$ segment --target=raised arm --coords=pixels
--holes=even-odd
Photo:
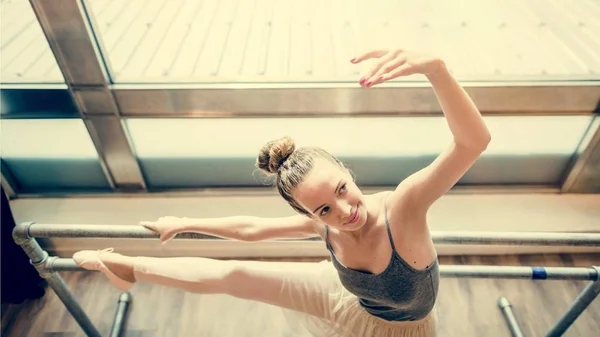
[[[315,221],[301,215],[293,215],[295,216],[284,217],[266,218],[251,216],[237,216],[214,218],[183,218],[170,216],[161,218],[156,221],[142,221],[140,224],[161,234],[161,243],[166,242],[180,233],[199,233],[227,239],[242,241],[259,241],[273,239],[279,239],[306,238],[318,236]]]
[[[491,138],[490,134],[479,111],[465,91],[457,82],[448,70],[441,59],[426,55],[399,50],[383,50],[373,51],[355,59],[354,63],[371,58],[381,59],[361,81],[361,85],[369,87],[397,77],[419,73],[425,75],[430,82],[437,97],[453,136],[453,141],[431,164],[412,175],[399,184],[392,198],[397,202],[409,205],[408,209],[422,213],[428,209],[434,202],[454,186],[486,149]]]

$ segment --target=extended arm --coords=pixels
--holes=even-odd
[[[259,241],[273,239],[305,238],[318,236],[315,227],[315,222],[304,216],[298,215],[286,217],[266,218],[251,216],[235,216],[215,218],[193,218],[163,217],[154,222],[146,221],[141,222],[142,225],[161,234],[161,240],[163,243],[169,240],[179,233],[197,233],[209,235],[227,239],[242,241]]]

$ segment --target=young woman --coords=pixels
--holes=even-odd
[[[236,240],[253,241],[277,238],[301,238],[320,235],[331,255],[331,260],[318,263],[241,261],[225,261],[203,258],[159,258],[122,256],[109,249],[102,251],[82,251],[72,255],[77,264],[86,269],[102,271],[120,290],[127,290],[136,282],[146,282],[179,288],[190,292],[209,294],[220,293],[271,304],[284,308],[288,318],[303,318],[302,323],[317,336],[434,336],[436,332],[435,304],[438,291],[439,275],[437,256],[426,222],[426,215],[431,205],[454,185],[474,163],[490,142],[490,135],[479,111],[439,58],[399,49],[395,50],[375,50],[350,60],[356,64],[372,58],[377,63],[359,82],[362,87],[370,87],[398,77],[418,73],[426,75],[443,109],[454,140],[431,164],[403,181],[392,191],[368,195],[362,194],[349,172],[337,158],[321,148],[296,148],[293,140],[287,137],[270,142],[261,149],[257,159],[257,167],[276,176],[276,188],[298,215],[282,218],[262,218],[247,216],[201,219],[167,217],[141,224],[159,233],[163,243],[183,232],[197,232]]]

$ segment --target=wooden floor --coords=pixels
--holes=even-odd
[[[309,0],[305,1],[267,0],[168,0],[154,1],[88,0],[89,10],[94,18],[96,34],[116,82],[228,82],[232,81],[255,82],[341,81],[356,77],[356,67],[349,64],[348,59],[364,49],[364,43],[393,43],[403,47],[432,52],[442,56],[460,78],[482,77],[486,80],[501,81],[508,78],[558,78],[597,79],[600,72],[600,23],[596,18],[600,16],[600,0],[580,0],[572,2],[557,0],[474,0],[448,1],[376,0],[368,2],[357,0]],[[2,20],[1,48],[2,82],[64,82],[28,0],[1,0]]]
[[[438,309],[441,336],[478,337],[511,336],[496,303],[498,296],[506,296],[513,304],[515,313],[526,336],[543,336],[552,326],[588,282],[551,281],[461,279],[443,278],[441,282]],[[272,306],[237,299],[221,295],[191,295],[178,290],[146,284],[138,284],[131,290],[134,298],[124,336],[132,337],[185,336],[217,336],[221,337],[242,336],[293,336],[279,309]],[[64,336],[69,337],[84,336],[53,292],[49,291],[43,299],[3,308],[2,319],[2,337],[38,336]],[[99,273],[63,273],[67,283],[102,334],[107,336],[112,323],[118,294]],[[574,266],[587,267],[600,264],[600,255],[587,255],[546,255],[487,257],[443,257],[439,260],[444,264],[529,265],[548,266]],[[564,336],[587,337],[600,336],[600,299],[596,299],[571,327]]]

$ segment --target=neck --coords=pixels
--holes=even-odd
[[[366,235],[367,231],[366,229],[367,225],[365,223],[365,226],[364,226],[359,229],[354,231],[346,232],[347,236],[349,236],[353,243],[360,243]]]

